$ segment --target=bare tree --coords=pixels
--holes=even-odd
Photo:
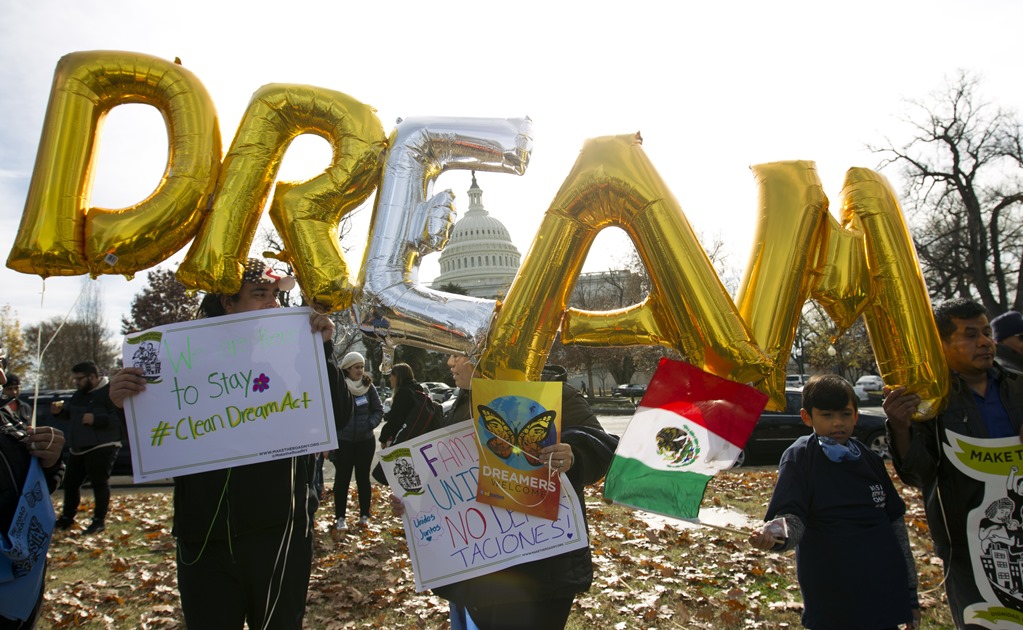
[[[116,354],[114,350],[110,331],[105,324],[105,316],[101,288],[98,282],[83,278],[83,293],[75,312],[75,322],[79,324],[82,330],[79,347],[83,352],[82,357],[78,361],[90,359],[96,362],[101,369],[114,367]]]
[[[189,320],[194,317],[199,301],[197,296],[189,294],[185,286],[177,280],[175,271],[167,269],[157,269],[147,275],[147,286],[133,298],[131,306],[131,320],[122,316],[121,332],[125,334],[148,329],[157,326]]]
[[[883,145],[869,147],[885,156],[883,164],[897,164],[906,180],[907,208],[913,222],[913,238],[929,290],[934,297],[978,297],[993,317],[1009,309],[1023,310],[1023,298],[1018,290],[1023,275],[1023,145],[1020,122],[1014,113],[995,106],[979,97],[979,79],[962,70],[926,102],[909,101],[911,111],[903,120],[912,131],[909,141],[898,145],[887,139]]]
[[[67,389],[71,387],[70,381],[71,367],[80,361],[94,360],[102,373],[108,373],[116,367],[114,349],[108,344],[97,343],[94,326],[88,322],[77,320],[68,321],[61,327],[62,319],[58,317],[27,327],[25,331],[27,336],[34,339],[40,326],[42,327],[42,339],[44,347],[49,344],[37,369],[40,386],[44,388]]]
[[[859,318],[853,325],[838,337],[839,329],[816,302],[809,302],[804,309],[798,325],[793,356],[801,372],[811,367],[818,371],[837,373],[853,383],[860,375],[876,372],[877,366],[863,318]]]
[[[117,352],[111,340],[111,332],[106,328],[99,283],[84,278],[83,292],[75,309],[73,318],[62,324],[63,318],[57,317],[25,328],[25,337],[35,340],[41,326],[44,351],[40,365],[35,366],[41,387],[52,388],[68,388],[71,367],[79,362],[87,360],[95,361],[101,372],[106,373],[117,367]]]

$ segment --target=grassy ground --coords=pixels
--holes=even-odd
[[[574,629],[716,628],[800,628],[801,601],[791,557],[752,550],[742,536],[717,529],[685,527],[643,517],[627,509],[603,504],[596,489],[587,498],[596,575],[591,590],[577,598],[568,627]],[[169,490],[116,493],[105,533],[85,538],[79,529],[57,534],[51,548],[46,601],[39,628],[184,628],[177,599]],[[340,536],[331,531],[333,509],[329,499],[318,514],[316,552],[306,617],[308,628],[447,628],[447,605],[441,598],[415,593],[400,520],[390,515],[384,499],[375,486],[375,516],[368,529],[354,529]],[[933,557],[918,491],[897,484],[909,507],[907,518],[921,583],[924,627],[947,628],[952,627],[940,588],[941,566]],[[777,471],[766,468],[744,468],[723,472],[711,482],[704,504],[744,512],[759,521],[772,491]]]

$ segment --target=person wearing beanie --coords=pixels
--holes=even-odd
[[[353,351],[345,355],[340,364],[350,398],[350,404],[346,406],[348,413],[346,417],[336,417],[338,440],[338,449],[331,454],[330,458],[335,467],[335,479],[333,491],[335,502],[335,528],[339,531],[347,531],[346,516],[347,501],[351,479],[354,471],[357,488],[360,513],[360,527],[367,527],[370,515],[371,491],[370,469],[376,448],[374,430],[380,423],[383,416],[383,408],[377,391],[370,378],[365,372],[365,359],[362,354]]]
[[[1019,372],[1023,372],[1023,315],[1016,311],[1009,311],[991,320],[991,324],[996,345],[996,360],[1002,367]]]
[[[315,456],[303,454],[174,477],[173,535],[176,540],[177,585],[185,624],[189,629],[302,628],[312,567],[315,514],[320,502],[315,480]],[[283,294],[295,286],[296,279],[273,269],[265,259],[249,258],[242,267],[242,282],[236,294],[210,293],[201,301],[195,319],[212,318],[243,313],[272,316],[273,310],[281,307]],[[324,367],[330,390],[330,404],[335,420],[347,413],[351,400],[333,353],[334,322],[314,307],[309,317],[309,331],[323,343]],[[122,410],[131,397],[145,390],[147,382],[140,367],[125,367],[110,378],[110,400]]]
[[[0,396],[0,413],[6,413],[16,422],[26,426],[32,425],[32,411],[30,406],[24,402],[20,400],[20,379],[16,374],[8,373],[6,382],[3,386],[2,393]]]
[[[0,532],[4,533],[4,545],[0,546],[0,571],[5,577],[0,580],[0,628],[34,629],[40,616],[46,588],[47,552],[50,546],[54,513],[48,496],[41,502],[41,490],[51,495],[61,483],[65,469],[61,456],[65,440],[63,432],[53,427],[38,427],[22,422],[22,414],[12,413],[5,404],[0,411],[0,459],[4,473],[0,475]],[[11,387],[16,391],[21,381],[13,374],[5,374],[6,360],[0,343],[0,383],[3,387],[4,398],[10,402]],[[14,526],[15,522],[32,522],[30,527]]]

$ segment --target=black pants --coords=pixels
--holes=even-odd
[[[943,562],[944,570],[947,575],[945,581],[945,589],[952,618],[955,627],[967,630],[979,629],[983,626],[965,622],[965,611],[968,606],[982,603],[984,599],[979,592],[973,570],[972,560],[967,545],[952,547],[951,554],[947,549],[935,549]],[[982,574],[980,580],[985,579]]]
[[[526,628],[533,630],[563,630],[566,624],[574,601],[574,597],[538,600],[524,602],[502,603],[484,606],[468,606],[467,609],[473,621],[480,630],[515,630]]]
[[[93,489],[95,501],[94,520],[104,521],[108,511],[110,498],[110,489],[109,480],[113,465],[120,446],[107,446],[92,450],[80,455],[70,454],[63,482],[64,486],[64,502],[62,514],[63,518],[74,519],[80,503],[80,488],[87,477]]]
[[[288,541],[284,530],[263,532],[236,537],[229,543],[225,540],[212,540],[206,543],[178,541],[177,571],[182,610],[189,630],[241,630],[246,621],[250,629],[258,630],[264,628],[266,612],[271,610],[269,623],[265,627],[274,630],[300,630],[302,626],[311,567],[313,541],[300,516]]]
[[[370,469],[376,446],[375,438],[356,442],[339,441],[339,447],[335,453],[333,461],[335,468],[335,480],[333,489],[335,500],[335,518],[344,520],[346,512],[347,497],[353,472],[354,472],[358,493],[360,516],[370,516],[371,491]]]

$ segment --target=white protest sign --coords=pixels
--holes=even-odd
[[[166,325],[126,336],[123,345],[123,365],[142,368],[148,381],[145,391],[127,399],[125,405],[135,482],[140,482],[331,450],[338,447],[322,338],[310,329],[308,307],[282,309],[268,309]]]
[[[380,459],[392,489],[401,498],[405,511],[403,519],[417,592],[490,573],[512,566],[588,546],[582,509],[567,477],[561,478],[561,495],[557,520],[551,520],[477,502],[479,458],[472,420],[468,420],[409,440],[380,452]]]
[[[963,549],[972,564],[973,576],[981,600],[967,605],[964,610],[964,619],[969,626],[995,629],[1023,627],[1023,544],[1020,538],[1020,507],[1023,503],[1023,474],[1023,449],[1017,436],[1002,438],[976,438],[945,430],[949,443],[941,445],[947,461],[968,478],[983,485],[984,498],[978,505],[964,507],[966,544]]]

